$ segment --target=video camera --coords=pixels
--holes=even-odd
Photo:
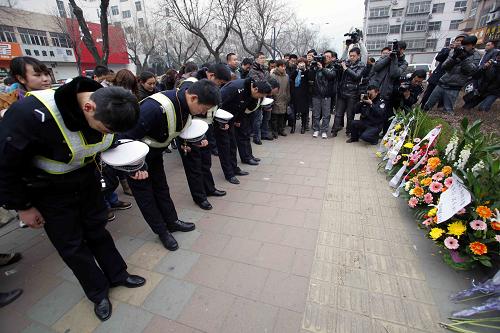
[[[362,31],[356,28],[354,32],[345,33],[344,36],[349,36],[349,38],[344,42],[346,42],[346,46],[350,46],[349,45],[358,43],[362,37]]]
[[[467,53],[467,52],[464,47],[465,46],[462,46],[454,48],[453,54],[453,58],[457,58],[462,59],[466,57]]]
[[[318,67],[318,63],[324,64],[325,60],[325,58],[323,54],[318,54],[320,55],[314,55],[313,57],[313,61],[311,61],[311,67],[312,69],[316,69]]]
[[[392,43],[392,53],[398,55],[399,55],[400,51],[400,48],[399,41],[395,40]]]

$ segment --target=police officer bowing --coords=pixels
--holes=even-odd
[[[193,83],[188,89],[164,91],[152,95],[141,101],[139,122],[133,129],[119,136],[125,138],[141,140],[150,146],[150,150],[146,157],[148,168],[149,178],[142,180],[131,179],[129,183],[139,208],[149,226],[158,236],[164,246],[169,250],[174,251],[178,249],[178,244],[171,232],[179,231],[186,232],[194,230],[196,226],[192,223],[187,223],[179,220],[174,204],[171,198],[163,164],[163,152],[174,138],[178,136],[182,130],[190,125],[192,116],[206,114],[208,110],[220,103],[220,92],[216,84],[206,79]],[[189,153],[190,147],[184,146],[180,148]],[[208,145],[207,140],[202,140],[204,146]]]
[[[94,310],[99,320],[107,320],[111,315],[112,307],[108,297],[109,288],[120,285],[131,288],[142,286],[146,281],[141,277],[128,274],[126,264],[118,251],[110,234],[105,228],[107,220],[107,210],[100,187],[94,173],[96,167],[95,155],[112,145],[113,137],[110,133],[129,130],[136,124],[139,114],[139,108],[135,95],[120,87],[104,88],[99,83],[87,78],[79,77],[55,90],[51,89],[33,92],[24,99],[12,105],[2,121],[0,128],[0,204],[9,209],[16,209],[21,220],[32,228],[44,228],[50,240],[64,261],[73,272],[90,300],[95,303]],[[147,173],[139,172],[133,178],[146,178]]]

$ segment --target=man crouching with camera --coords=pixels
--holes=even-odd
[[[385,101],[380,96],[378,86],[370,85],[367,90],[367,95],[363,94],[361,96],[361,100],[358,106],[358,110],[361,115],[361,120],[353,120],[351,127],[351,137],[345,142],[349,143],[356,142],[360,139],[373,145],[378,143],[379,134],[384,124],[387,106]]]
[[[427,74],[425,70],[419,69],[413,72],[409,78],[405,78],[401,81],[400,86],[394,100],[394,109],[399,109],[403,110],[407,112],[411,111],[413,106],[416,104],[420,95],[424,90],[422,83],[426,78]]]

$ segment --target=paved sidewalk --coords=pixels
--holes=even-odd
[[[131,272],[145,276],[148,281],[144,287],[136,289],[117,288],[112,291],[113,317],[103,324],[94,317],[92,305],[86,298],[70,270],[63,263],[42,231],[16,229],[14,222],[0,230],[0,244],[0,252],[15,250],[23,252],[24,258],[19,264],[0,270],[0,291],[23,287],[24,293],[19,300],[0,310],[0,332],[200,332],[229,333],[262,332],[275,333],[336,332],[340,333],[359,332],[439,332],[437,323],[447,317],[452,309],[447,300],[449,293],[470,284],[465,275],[455,273],[441,262],[435,247],[422,236],[401,200],[391,197],[384,175],[378,173],[373,147],[362,144],[346,144],[344,135],[329,140],[313,139],[309,135],[295,134],[254,148],[254,155],[263,158],[260,167],[241,166],[251,174],[240,178],[242,184],[236,187],[223,179],[218,160],[214,159],[213,172],[218,188],[229,191],[225,198],[209,198],[215,209],[207,212],[200,209],[192,202],[178,153],[165,154],[165,167],[174,202],[181,218],[197,224],[197,231],[175,235],[181,247],[176,253],[165,250],[147,226],[137,208],[117,213],[117,219],[108,226]]]

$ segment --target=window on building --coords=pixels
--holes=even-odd
[[[42,56],[46,56],[45,57],[47,56],[47,51],[43,50],[42,51]]]
[[[52,57],[56,57],[55,56],[53,51],[49,51],[49,55]]]
[[[369,17],[385,17],[389,16],[389,11],[390,7],[377,7],[373,8],[370,8],[369,13]]]
[[[399,34],[401,30],[401,26],[399,25],[391,25],[389,31],[389,33],[394,34]]]
[[[466,9],[467,1],[456,1],[454,5],[454,11],[465,11]]]
[[[432,13],[443,13],[444,11],[445,3],[436,3],[438,4],[433,4],[432,11]]]
[[[459,25],[462,20],[452,20],[450,23],[449,30],[457,30]]]
[[[441,21],[437,21],[435,22],[429,22],[428,25],[428,31],[439,31],[441,28]]]
[[[142,11],[142,6],[140,1],[136,1],[135,3],[136,11]]]
[[[138,26],[142,28],[143,26],[144,28],[144,19],[142,18],[138,18]]]
[[[49,34],[51,38],[53,46],[59,47],[70,48],[71,48],[71,42],[68,36],[62,33],[49,32]]]
[[[34,54],[35,56],[39,56],[40,54],[38,50],[34,50]]]
[[[34,30],[32,29],[18,28],[21,37],[22,43],[26,44],[39,45],[47,46],[49,45],[47,36],[45,31]]]
[[[72,50],[67,49],[66,52],[66,53],[68,56],[72,56],[73,54]]]
[[[387,41],[385,40],[368,40],[366,43],[367,50],[380,50],[387,45]]]
[[[425,20],[421,20],[417,21],[410,21],[405,23],[404,32],[411,32],[426,31],[427,23]]]
[[[421,49],[425,48],[426,44],[426,40],[424,39],[416,39],[412,40],[406,40],[407,46],[407,50],[417,49]]]
[[[119,15],[119,10],[118,6],[111,6],[111,14],[114,16]]]
[[[410,3],[409,4],[407,8],[407,14],[418,14],[429,13],[430,9],[431,1],[422,1],[418,2],[414,2]]]
[[[392,9],[392,17],[401,17],[403,14],[404,9]]]
[[[131,13],[130,10],[124,10],[126,11],[122,11],[122,16],[125,20],[125,18],[129,18],[131,17]]]
[[[446,38],[445,43],[445,47],[448,47],[449,46],[451,42],[451,38]]]
[[[476,16],[478,5],[479,0],[473,0],[471,4],[471,7],[469,13],[469,18],[472,18]]]
[[[380,34],[387,33],[389,28],[390,27],[386,24],[381,24],[383,25],[376,25],[368,26],[367,30],[367,34]]]
[[[487,24],[489,16],[490,15],[486,14],[482,16],[481,17],[479,21],[478,26],[479,27],[485,27]]]
[[[17,42],[16,36],[14,30],[15,29],[11,26],[0,25],[0,41],[3,42]]]
[[[27,49],[25,49],[25,54],[29,56],[31,56],[32,55],[31,50]]]
[[[56,0],[57,7],[58,11],[60,17],[66,18],[67,16],[66,11],[64,6],[64,2],[61,0]]]
[[[437,46],[437,39],[428,39],[426,42],[426,46],[424,46],[428,49],[430,49],[435,50]]]

